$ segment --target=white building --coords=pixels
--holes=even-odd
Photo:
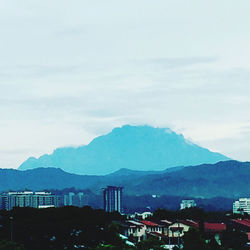
[[[146,234],[147,226],[142,223],[136,221],[130,220],[126,221],[126,222],[128,226],[127,233],[128,237],[132,236],[135,240],[137,242],[139,242],[146,239]]]
[[[233,213],[239,214],[246,213],[250,214],[250,198],[240,198],[239,200],[234,202],[233,205]]]
[[[180,207],[181,211],[183,209],[189,208],[196,207],[196,204],[194,200],[182,200],[181,205],[180,203]]]
[[[164,230],[164,227],[163,226],[158,224],[151,221],[143,220],[139,221],[146,226],[146,233],[153,233],[151,232],[162,234]]]
[[[66,206],[73,206],[82,207],[87,204],[85,203],[84,196],[83,192],[80,192],[76,194],[73,192],[69,192],[69,193],[64,195],[63,198],[63,205]]]
[[[117,211],[120,213],[124,212],[123,211],[123,187],[110,186],[106,186],[108,187],[103,189],[104,206],[104,210],[107,212],[112,212]]]
[[[141,213],[135,212],[134,214],[128,215],[128,218],[133,219],[144,220],[149,217],[153,216],[153,213],[151,212],[145,212]]]
[[[9,210],[10,210],[14,207],[30,207],[37,208],[41,206],[52,206],[56,207],[58,204],[58,197],[48,192],[39,192],[25,191],[23,192],[12,192],[2,193],[0,196],[0,205],[1,205],[0,209]]]

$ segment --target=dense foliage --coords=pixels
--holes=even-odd
[[[102,249],[111,250],[152,250],[164,249],[164,245],[169,244],[166,239],[159,240],[155,237],[149,237],[145,240],[135,244],[135,246],[128,245],[119,235],[120,231],[120,226],[126,219],[118,213],[107,213],[102,210],[95,210],[90,207],[76,208],[78,207],[64,207],[62,208],[36,209],[32,208],[16,208],[11,211],[0,211],[0,250],[48,250],[46,249],[61,250],[81,249],[98,250]],[[184,250],[225,250],[229,249],[238,250],[243,250],[247,241],[247,235],[238,231],[233,231],[230,227],[221,234],[221,245],[219,245],[215,238],[205,234],[201,224],[205,221],[225,221],[230,218],[225,214],[218,212],[206,212],[197,208],[179,211],[168,211],[164,209],[158,209],[150,219],[156,222],[167,218],[174,221],[177,219],[191,219],[199,221],[201,226],[196,229],[190,229],[180,241]],[[177,245],[174,249],[178,250]]]
[[[65,207],[61,208],[56,208],[42,210],[30,208],[17,208],[10,211],[1,211],[1,222],[2,226],[0,230],[0,239],[9,240],[11,232],[10,221],[9,217],[13,217],[13,240],[19,244],[24,245],[26,250],[40,250],[51,249],[55,250],[64,249],[74,249],[77,247],[94,247],[100,244],[112,244],[116,245],[121,243],[121,240],[112,226],[111,222],[114,220],[123,220],[123,217],[118,213],[106,213],[102,210],[94,210],[89,207],[80,208],[72,207]]]

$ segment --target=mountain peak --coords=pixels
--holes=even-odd
[[[157,130],[158,132],[172,134],[177,134],[169,128],[151,127],[153,126],[145,125],[133,125],[125,124],[127,125],[122,125],[124,126],[114,128],[111,133],[113,132],[116,133],[120,133],[121,131],[126,132],[139,132],[139,133],[156,131]]]
[[[55,150],[51,155],[44,155],[38,158],[30,158],[19,167],[20,170],[41,167],[58,167],[68,172],[80,174],[108,174],[116,171],[122,168],[127,168],[133,170],[155,171],[163,170],[170,167],[196,165],[206,163],[213,163],[230,159],[218,153],[211,152],[207,149],[198,146],[185,139],[182,134],[178,134],[168,128],[157,128],[146,125],[139,126],[125,125],[121,127],[115,128],[109,133],[95,138],[89,145],[77,147],[60,148]]]

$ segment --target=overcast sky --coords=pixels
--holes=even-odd
[[[250,0],[211,0],[207,1],[195,0],[98,0],[0,0],[0,168],[16,168],[30,156],[39,156],[45,153],[50,153],[57,147],[88,144],[94,137],[110,131],[115,127],[125,124],[139,125],[144,124],[161,127],[169,127],[192,141],[213,151],[217,151],[238,160],[250,160],[250,55]]]

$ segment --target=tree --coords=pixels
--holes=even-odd
[[[17,244],[17,243],[5,240],[1,240],[3,241],[0,241],[0,250],[25,250],[25,248],[21,245]]]
[[[221,236],[221,242],[224,247],[228,248],[239,249],[243,247],[247,243],[248,239],[247,234],[245,233],[240,232],[236,231],[224,231]]]
[[[189,231],[184,234],[184,250],[205,250],[209,249],[208,245],[204,242],[206,241],[201,237],[201,235],[198,231],[194,229],[190,229]]]
[[[136,249],[141,250],[148,250],[153,249],[155,250],[163,249],[165,249],[161,246],[165,243],[161,241],[154,237],[149,237],[147,240],[141,241],[136,245]]]

